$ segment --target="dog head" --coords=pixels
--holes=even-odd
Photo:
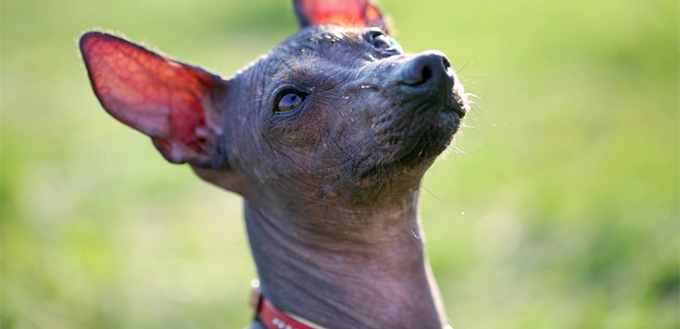
[[[151,137],[157,149],[171,163],[189,163],[202,178],[253,200],[264,196],[286,203],[308,202],[312,200],[333,200],[337,202],[358,203],[372,202],[387,195],[395,195],[416,187],[425,171],[450,142],[468,108],[465,93],[443,53],[432,51],[411,55],[404,54],[398,43],[388,35],[384,20],[378,9],[366,1],[302,1],[293,1],[302,29],[229,79],[199,67],[181,62],[164,55],[153,52],[125,39],[99,32],[89,32],[81,37],[80,47],[94,90],[104,108],[117,119]]]

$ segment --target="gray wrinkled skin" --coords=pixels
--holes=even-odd
[[[377,49],[371,41],[379,29],[346,29],[330,26],[315,26],[300,31],[226,82],[226,95],[215,95],[215,102],[221,105],[220,124],[223,128],[215,163],[226,163],[221,169],[193,167],[204,180],[244,195],[247,229],[263,292],[277,307],[329,328],[410,328],[427,329],[441,328],[448,322],[426,258],[417,207],[418,189],[424,172],[450,143],[468,106],[464,92],[443,54],[432,52],[405,56],[397,44],[390,50]],[[276,114],[277,103],[281,93],[298,92],[307,96],[295,113]],[[416,63],[426,58],[439,61],[445,73],[431,78],[442,80],[435,84],[416,84],[417,77],[428,74]]]

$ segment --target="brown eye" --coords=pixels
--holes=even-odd
[[[389,50],[394,48],[394,43],[390,38],[383,34],[378,34],[373,37],[372,44],[374,48],[381,50]]]
[[[291,112],[297,109],[301,104],[304,100],[304,95],[296,93],[286,93],[279,99],[276,111],[276,113],[286,113]]]

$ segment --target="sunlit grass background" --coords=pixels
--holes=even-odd
[[[517,328],[578,329],[678,328],[679,210],[678,2],[637,0],[507,1],[475,0],[382,0],[381,7],[393,20],[399,42],[409,53],[438,48],[448,54],[469,90],[479,97],[454,148],[427,173],[422,194],[422,211],[430,258],[455,329]],[[2,328],[243,328],[253,316],[247,306],[248,284],[255,274],[245,238],[239,198],[200,182],[187,167],[167,164],[144,136],[116,122],[102,110],[92,93],[76,48],[77,37],[90,28],[113,30],[180,58],[229,75],[297,30],[289,0],[214,1],[210,0],[89,1],[1,0],[0,4],[1,94]]]

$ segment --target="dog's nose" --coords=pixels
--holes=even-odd
[[[429,84],[436,85],[445,83],[449,89],[453,84],[453,77],[449,72],[450,62],[443,53],[436,51],[429,51],[418,55],[403,63],[399,79],[402,84],[415,87]]]

